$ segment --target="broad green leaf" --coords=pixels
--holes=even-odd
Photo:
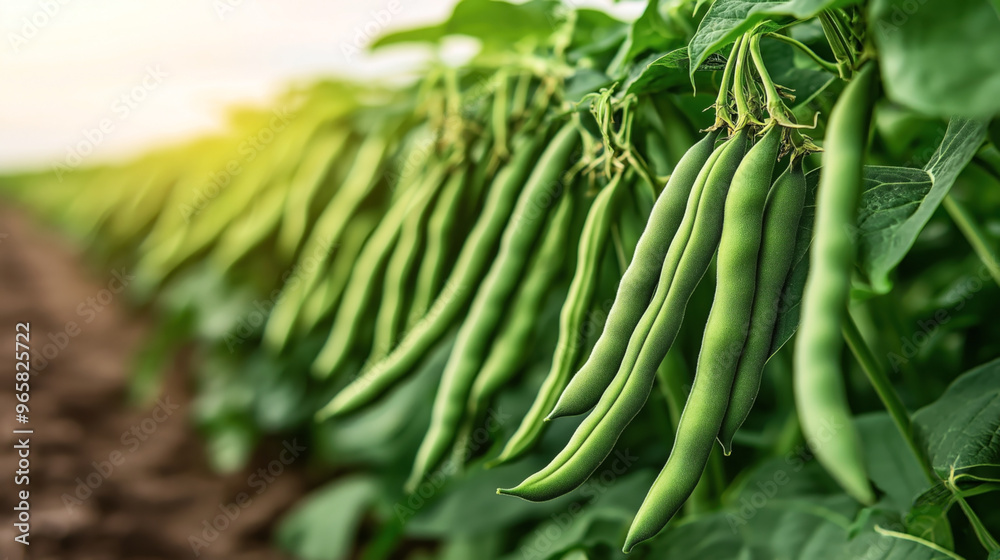
[[[903,439],[888,413],[884,412],[864,414],[855,419],[858,432],[862,437],[866,465],[869,476],[878,488],[885,492],[890,503],[898,511],[906,511],[918,496],[931,486],[917,461]]]
[[[649,0],[645,10],[630,27],[626,37],[614,59],[609,66],[609,74],[616,76],[637,56],[650,49],[658,49],[669,48],[671,42],[675,44],[679,41],[669,30],[666,23],[658,10],[658,0]]]
[[[358,475],[339,479],[311,494],[281,521],[275,534],[278,545],[296,558],[307,560],[336,560],[347,559],[351,553],[357,530],[365,513],[371,506],[378,496],[379,488],[374,477]]]
[[[869,12],[869,25],[878,47],[881,73],[887,96],[893,100],[931,115],[946,117],[963,116],[971,118],[989,117],[1000,111],[1000,29],[1000,18],[987,0],[968,0],[957,2],[946,0],[873,0]]]
[[[618,550],[623,534],[656,476],[651,470],[645,470],[634,474],[629,473],[606,485],[600,482],[600,477],[585,484],[583,488],[591,490],[584,499],[577,499],[550,515],[549,519],[522,539],[516,551],[507,560],[526,558],[561,558],[560,554],[579,546],[592,546],[602,542],[616,550],[616,557],[626,557]]]
[[[965,127],[953,122],[940,148],[925,170],[910,168],[879,166],[864,166],[864,184],[855,234],[858,240],[858,261],[862,271],[868,271],[868,278],[884,278],[885,292],[891,287],[886,274],[902,259],[933,210],[937,205],[961,169],[970,159],[981,139],[975,140],[964,132]],[[807,200],[800,222],[791,271],[783,291],[771,349],[771,355],[777,352],[797,330],[802,293],[808,270],[808,253],[812,238],[812,230],[815,213],[815,192],[818,185],[820,168],[807,173]],[[898,256],[891,266],[887,266],[889,253]],[[904,250],[896,249],[908,240]],[[939,183],[933,187],[936,172]],[[882,276],[874,275],[873,270],[878,270]],[[934,189],[945,189],[943,193]]]
[[[626,81],[621,91],[625,94],[638,94],[648,91],[654,91],[685,82],[687,78],[684,70],[689,68],[690,64],[687,48],[682,47],[666,53],[649,57],[648,62],[637,64]],[[724,69],[726,62],[724,56],[712,55],[697,68],[698,71],[720,71]]]
[[[789,16],[799,20],[809,19],[824,10],[853,4],[856,0],[799,0],[779,1],[757,0],[715,0],[689,43],[690,57],[697,67],[710,55],[726,45],[761,21]]]
[[[960,375],[937,401],[919,410],[913,418],[918,439],[926,448],[933,467],[946,477],[952,468],[959,469],[976,466],[1000,466],[1000,360],[995,360]]]
[[[928,504],[915,505],[907,514],[905,524],[907,533],[950,549],[954,548],[954,541],[948,516],[948,505]]]
[[[534,0],[521,4],[515,4],[494,0],[463,0],[457,4],[448,20],[442,24],[387,34],[376,40],[371,49],[408,42],[424,42],[437,43],[447,36],[462,35],[476,38],[488,45],[503,46],[509,50],[509,45],[526,38],[532,38],[541,41],[551,36],[560,21],[554,15],[559,3],[551,0]]]
[[[858,264],[876,293],[887,293],[892,285],[888,276],[911,248],[916,238],[951,187],[958,175],[977,151],[986,134],[986,122],[954,118],[949,124],[941,144],[923,171],[906,168],[879,168],[876,176],[872,178],[866,170],[866,182],[859,209],[858,226]]]

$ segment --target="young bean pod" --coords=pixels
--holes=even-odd
[[[467,177],[466,173],[453,173],[447,180],[428,222],[425,234],[427,239],[425,253],[420,263],[406,327],[411,327],[424,317],[440,290],[447,272],[449,250],[452,245],[455,226],[461,211],[463,192]]]
[[[514,156],[509,164],[498,173],[488,193],[484,213],[480,216],[461,251],[447,282],[426,316],[407,333],[394,351],[381,360],[368,366],[361,375],[336,395],[316,416],[321,419],[336,414],[348,413],[369,403],[411,372],[453,325],[455,320],[466,307],[490,262],[497,243],[504,230],[516,202],[523,198],[537,195],[529,187],[539,188],[556,177],[561,170],[550,164],[536,180],[533,175],[528,186],[522,187],[546,135],[541,132],[515,141]],[[554,154],[549,154],[547,159],[551,160]]]
[[[794,394],[803,433],[819,461],[849,494],[863,503],[873,503],[874,495],[867,476],[859,434],[854,427],[845,392],[841,366],[842,337],[841,328],[847,312],[854,254],[853,231],[862,184],[863,163],[871,119],[877,75],[873,63],[868,63],[853,78],[831,112],[824,146],[823,167],[817,192],[815,234],[810,253],[810,267],[803,293],[800,324],[794,354]]]
[[[313,373],[320,378],[327,378],[340,367],[350,354],[361,327],[368,305],[381,283],[377,281],[391,255],[406,220],[410,215],[420,213],[434,193],[427,185],[416,185],[402,193],[394,202],[366,243],[353,268],[350,279],[344,293],[344,302],[339,308],[325,344],[312,364]]]
[[[588,359],[570,381],[554,408],[549,414],[548,419],[580,414],[593,407],[617,371],[626,350],[628,340],[646,309],[657,283],[667,250],[684,216],[690,194],[697,178],[714,151],[718,132],[711,132],[687,151],[677,166],[655,204],[649,220],[636,248],[634,257],[623,275],[603,330]]]
[[[532,335],[536,329],[538,315],[557,278],[566,255],[566,241],[572,231],[574,196],[568,192],[562,198],[542,237],[542,242],[535,254],[514,299],[510,305],[505,322],[495,339],[471,389],[466,414],[468,420],[474,421],[493,395],[503,387],[520,369],[527,357]]]
[[[618,200],[622,182],[620,173],[597,195],[588,212],[579,243],[576,269],[560,314],[560,330],[550,370],[528,412],[497,458],[491,462],[489,466],[512,460],[527,451],[539,439],[544,427],[543,421],[565,387],[574,366],[580,355],[584,336],[582,331],[599,279],[598,268],[607,246],[609,228]]]
[[[764,220],[752,313],[747,337],[734,380],[729,403],[718,438],[726,455],[731,453],[733,437],[748,416],[758,393],[762,371],[769,355],[774,328],[780,306],[782,293],[792,262],[797,233],[806,193],[806,182],[801,160],[795,157],[784,173],[778,177],[770,190],[764,212]]]
[[[572,121],[560,130],[547,148],[518,201],[510,222],[504,230],[499,251],[484,281],[477,292],[468,314],[459,331],[454,348],[445,367],[432,410],[431,425],[419,450],[407,488],[414,488],[429,470],[435,467],[454,440],[473,382],[506,308],[508,300],[520,281],[534,245],[544,225],[550,208],[560,196],[565,196],[565,187],[560,180],[570,155],[580,141],[580,134]]]
[[[664,527],[695,489],[707,463],[728,405],[729,393],[750,321],[765,202],[781,140],[781,130],[775,126],[765,134],[764,138],[743,157],[732,178],[732,184],[724,200],[718,251],[716,292],[705,328],[694,381],[678,425],[673,448],[665,466],[649,491],[631,526],[624,550],[629,551],[635,544],[651,537]],[[663,359],[661,340],[652,339],[643,344],[642,355],[650,351],[651,358],[640,355],[634,375],[648,375],[639,364],[650,364],[654,369]],[[679,326],[684,308],[673,311],[668,301],[659,317]],[[689,267],[682,258],[679,271],[671,290],[669,301],[684,283],[681,272]]]
[[[451,166],[446,163],[440,162],[429,171],[419,187],[428,191],[419,203],[414,205],[404,220],[399,236],[399,240],[387,265],[382,295],[375,318],[375,323],[371,351],[371,356],[378,358],[384,356],[394,347],[401,329],[405,327],[404,320],[406,313],[411,281],[414,269],[423,256],[420,249],[423,242],[423,233],[447,173],[451,171]]]
[[[714,151],[691,189],[688,209],[668,252],[652,304],[642,316],[631,337],[624,360],[595,408],[580,425],[565,448],[544,468],[512,489],[502,489],[497,492],[533,501],[549,500],[568,492],[585,482],[612,450],[622,432],[646,402],[654,380],[656,367],[632,371],[636,359],[647,346],[643,343],[657,344],[667,330],[661,305],[672,293],[673,269],[701,278],[717,247],[724,201],[736,168],[745,153],[746,135],[741,132]],[[688,268],[676,268],[677,261],[684,265],[681,254],[694,255]],[[686,304],[689,294],[675,298]],[[673,335],[662,350],[668,350]],[[704,264],[699,273],[696,269],[702,260]]]

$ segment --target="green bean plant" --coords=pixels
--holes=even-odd
[[[459,65],[434,56],[408,85],[323,82],[278,98],[280,131],[270,109],[235,110],[229,132],[151,153],[126,164],[13,174],[0,179],[0,193],[89,242],[95,258],[136,269],[135,301],[154,310],[164,327],[136,365],[135,398],[155,392],[160,364],[182,345],[195,348],[198,390],[195,412],[216,469],[242,469],[260,441],[294,434],[309,442],[310,471],[328,480],[279,522],[274,541],[293,557],[309,559],[831,559],[1000,559],[1000,507],[1000,327],[990,319],[1000,312],[1000,119],[1000,8],[992,1],[647,0],[633,21],[555,1],[460,0],[445,23],[383,35],[371,48],[420,44],[436,53],[455,35],[478,39],[480,52]],[[274,140],[248,153],[245,143],[267,131]]]

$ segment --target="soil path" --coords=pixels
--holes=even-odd
[[[209,471],[201,439],[189,421],[191,391],[188,359],[181,355],[168,368],[158,401],[141,407],[129,405],[126,398],[130,366],[154,325],[130,309],[123,294],[114,294],[121,271],[89,269],[74,246],[9,207],[0,207],[0,347],[6,348],[0,361],[0,433],[4,434],[0,460],[0,558],[108,560],[199,559],[267,560],[284,558],[269,548],[272,524],[307,489],[301,474],[304,465],[294,463],[261,490],[259,479],[249,477],[281,454],[280,441],[264,446],[244,472],[222,477]],[[15,324],[30,321],[34,373],[31,378],[28,425],[15,421],[14,355]],[[14,508],[16,491],[30,490],[30,547],[15,544]],[[30,438],[30,486],[16,486],[13,479],[18,462],[14,429],[35,429]],[[231,508],[242,491],[253,499],[223,531],[206,530],[204,525]],[[194,554],[191,536],[205,544]]]

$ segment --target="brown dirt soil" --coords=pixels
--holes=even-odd
[[[98,298],[114,276],[113,270],[91,271],[71,244],[9,208],[0,208],[0,337],[7,339],[1,346],[13,351],[16,323],[30,322],[32,347],[37,355],[47,344],[65,344],[42,370],[34,359],[27,425],[15,422],[14,355],[5,353],[0,370],[8,377],[0,386],[0,430],[5,436],[0,452],[0,519],[0,556],[12,559],[146,560],[196,558],[188,538],[203,537],[203,522],[221,514],[220,506],[231,504],[242,491],[252,496],[252,502],[196,556],[205,559],[266,560],[284,558],[269,547],[273,524],[306,489],[301,465],[294,462],[259,493],[248,485],[248,476],[278,456],[281,443],[266,444],[244,472],[223,476],[209,470],[202,441],[190,421],[191,379],[189,361],[182,354],[167,366],[159,401],[143,407],[130,406],[126,400],[131,363],[154,325],[131,309],[123,297],[116,296],[98,311],[86,311],[89,298]],[[18,457],[13,429],[35,429],[30,438],[30,487],[14,485]],[[14,543],[16,491],[30,490],[30,547]],[[76,336],[62,335],[72,320],[80,328]]]

